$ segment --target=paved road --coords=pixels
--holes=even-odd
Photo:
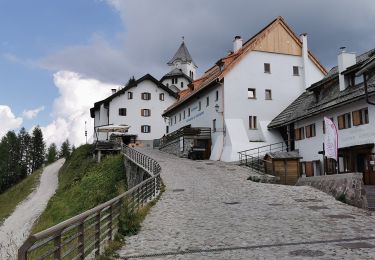
[[[64,163],[65,159],[61,159],[45,168],[40,178],[40,183],[37,189],[28,196],[23,202],[18,205],[12,215],[8,217],[0,228],[0,259],[16,259],[18,249],[27,238],[29,235],[34,222],[44,210],[50,198],[55,192],[58,185],[58,171]]]
[[[331,259],[375,259],[375,214],[341,203],[324,193],[309,187],[297,187],[257,183],[246,180],[248,173],[246,169],[221,162],[187,160],[153,150],[142,150],[160,162],[162,169],[162,176],[167,190],[145,219],[142,229],[138,235],[128,238],[125,245],[119,252],[120,258],[161,259]]]

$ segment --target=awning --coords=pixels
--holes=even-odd
[[[96,132],[101,132],[108,133],[112,132],[119,133],[123,133],[127,132],[130,127],[131,126],[125,125],[108,125],[106,126],[101,126],[96,128]]]

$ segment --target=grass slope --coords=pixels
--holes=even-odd
[[[94,207],[118,195],[126,190],[126,184],[123,161],[121,155],[109,156],[103,159],[101,163],[96,163],[92,157],[93,145],[83,145],[75,150],[69,159],[65,163],[59,173],[59,186],[55,194],[50,200],[46,209],[33,227],[33,233],[38,232],[76,215],[84,211]]]
[[[0,195],[0,224],[11,214],[19,203],[26,199],[29,194],[38,186],[41,174],[44,169],[39,169],[27,177],[17,184],[13,186],[1,194]]]

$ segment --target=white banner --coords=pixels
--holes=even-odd
[[[329,118],[325,117],[324,116],[325,130],[324,141],[325,155],[327,158],[331,158],[336,160],[337,162],[338,158],[338,134],[337,129],[334,123]]]

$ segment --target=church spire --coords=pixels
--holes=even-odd
[[[183,63],[193,63],[195,67],[196,66],[185,44],[184,40],[184,36],[182,36],[182,42],[179,48],[173,57],[167,64],[169,65],[173,65],[174,62],[178,60],[182,62]]]

